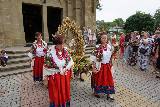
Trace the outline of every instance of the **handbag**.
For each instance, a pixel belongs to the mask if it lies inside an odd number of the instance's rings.
[[[144,48],[140,48],[139,52],[142,54],[145,54],[147,51],[148,50]]]

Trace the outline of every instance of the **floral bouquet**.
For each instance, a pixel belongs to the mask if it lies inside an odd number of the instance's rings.
[[[97,49],[92,52],[95,57],[96,55],[96,60],[99,62],[101,62],[103,57],[103,49],[99,48],[100,49]]]
[[[103,54],[100,52],[98,52],[96,56],[97,61],[100,62],[102,61]]]
[[[85,57],[78,56],[74,50],[69,50],[70,54],[71,55],[74,62],[74,64],[73,71],[75,75],[79,75],[81,72],[85,71],[85,72],[87,71],[83,69],[85,68],[86,69],[90,69],[90,65],[91,65],[90,61]]]

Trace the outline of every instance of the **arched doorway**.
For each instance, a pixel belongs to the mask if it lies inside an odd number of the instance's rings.
[[[42,6],[40,5],[36,5],[23,3],[22,6],[23,20],[23,24],[24,28],[25,36],[26,43],[30,43],[34,42],[35,38],[35,32],[42,32]]]

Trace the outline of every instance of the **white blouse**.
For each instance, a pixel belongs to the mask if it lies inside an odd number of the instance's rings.
[[[103,54],[102,63],[104,64],[109,63],[110,59],[112,54],[111,47],[110,45],[107,45],[107,50],[105,50],[107,51],[103,50]]]
[[[43,47],[39,47],[37,46],[36,52],[36,56],[41,57],[41,56],[45,56],[44,49]]]

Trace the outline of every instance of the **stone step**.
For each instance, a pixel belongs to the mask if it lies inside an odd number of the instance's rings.
[[[85,54],[90,54],[94,51],[92,50],[87,50],[86,49]]]
[[[20,53],[18,54],[7,54],[9,58],[10,59],[21,58],[28,57],[27,53]]]
[[[85,51],[90,50],[94,50],[96,48],[94,47],[87,47],[86,46]]]
[[[85,58],[89,58],[90,56],[90,54],[85,54],[84,56]]]
[[[23,52],[23,54],[28,52],[26,50],[22,51],[9,51],[9,50],[5,52],[8,54],[22,54]]]
[[[10,65],[14,63],[18,64],[21,63],[29,62],[30,58],[29,57],[25,57],[23,58],[15,58],[9,59],[7,65]]]
[[[10,71],[0,72],[0,77],[2,77],[12,75],[19,74],[27,72],[31,72],[32,71],[31,68],[26,68],[17,70]]]
[[[85,48],[90,47],[95,47],[95,45],[89,46],[91,45],[86,45]]]
[[[25,62],[25,63],[14,64],[8,65],[4,67],[1,67],[0,69],[0,73],[3,72],[17,70],[27,68],[31,67],[30,66],[30,63],[29,62]]]

